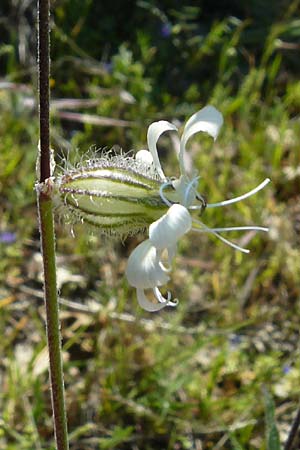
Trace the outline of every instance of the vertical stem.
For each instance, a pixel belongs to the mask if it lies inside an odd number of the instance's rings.
[[[65,408],[63,373],[61,351],[61,340],[59,318],[58,300],[56,284],[55,250],[54,229],[52,205],[52,200],[47,198],[43,193],[38,194],[38,203],[40,227],[41,241],[44,269],[44,291],[46,311],[46,327],[49,357],[49,367],[51,391],[52,407],[54,422],[54,427],[57,450],[68,450],[67,422]]]
[[[40,147],[41,151],[40,166],[40,182],[42,183],[51,176],[50,169],[50,144],[49,117],[49,101],[50,97],[49,86],[50,64],[50,52],[49,17],[50,11],[49,4],[49,0],[38,0],[38,69],[39,91],[39,109],[40,131]]]
[[[300,428],[300,405],[292,425],[286,442],[284,448],[284,450],[291,450],[293,446],[293,444],[297,434],[297,432]]]
[[[38,68],[39,92],[40,149],[39,163],[40,169],[40,178],[37,190],[37,198],[42,252],[44,271],[44,290],[46,313],[46,327],[49,357],[49,366],[52,404],[55,437],[57,450],[68,450],[67,421],[65,407],[63,374],[61,350],[61,341],[57,290],[56,283],[55,237],[51,191],[51,185],[48,180],[51,175],[50,159],[49,108],[49,83],[50,61],[49,47],[50,43],[49,34],[49,0],[38,0]]]

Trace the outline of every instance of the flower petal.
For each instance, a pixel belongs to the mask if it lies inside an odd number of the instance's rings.
[[[192,115],[186,123],[183,134],[182,139],[186,138],[186,141],[194,134],[200,131],[206,132],[215,139],[216,139],[219,133],[221,127],[223,123],[223,116],[214,106],[208,105],[203,108],[199,111]]]
[[[175,300],[171,301],[171,295],[170,291],[168,291],[167,296],[167,298],[163,297],[163,296],[157,287],[156,286],[153,290],[155,296],[159,302],[159,303],[163,303],[167,302],[167,306],[173,306],[173,307],[178,305],[178,299],[173,299]]]
[[[129,257],[126,272],[126,276],[130,285],[137,288],[142,289],[155,288],[156,286],[160,286],[167,283],[169,279],[169,277],[164,269],[159,262],[160,254],[152,243],[148,239],[136,247]]]
[[[172,183],[173,188],[175,189],[179,197],[181,204],[189,208],[194,204],[196,200],[199,195],[197,191],[198,182],[200,177],[196,175],[194,178],[190,178],[185,175],[181,175],[180,178],[174,180]]]
[[[157,142],[160,137],[164,132],[173,130],[177,131],[176,126],[166,121],[157,121],[159,122],[154,122],[150,125],[148,129],[147,136],[148,148],[152,155],[154,164],[157,171],[161,177],[165,180],[166,178],[164,174],[158,157],[157,146]]]
[[[147,150],[143,149],[139,151],[138,151],[135,156],[136,160],[137,160],[141,161],[150,166],[152,163],[153,165],[153,159],[152,154]]]
[[[179,238],[190,230],[192,226],[192,219],[187,209],[183,206],[179,204],[174,204],[169,208],[168,212],[159,219],[151,224],[149,228],[149,239],[154,246],[158,249],[162,249],[166,248],[171,250],[176,244]]]
[[[151,312],[155,312],[161,310],[167,306],[168,306],[169,302],[168,298],[164,301],[158,303],[154,303],[148,300],[143,289],[137,289],[137,297],[139,305],[145,310]]]
[[[185,125],[184,131],[181,139],[179,159],[180,163],[181,172],[185,173],[184,163],[183,159],[186,145],[190,137],[197,133],[201,131],[206,132],[215,139],[217,138],[220,129],[223,123],[223,116],[217,109],[209,105],[192,115]]]

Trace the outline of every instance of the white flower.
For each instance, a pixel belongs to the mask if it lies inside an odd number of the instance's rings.
[[[145,309],[149,311],[156,311],[168,306],[175,306],[178,302],[170,302],[171,296],[169,291],[167,298],[163,297],[158,288],[168,282],[169,278],[167,274],[171,269],[162,263],[162,254],[166,249],[168,257],[168,264],[170,267],[172,259],[176,252],[177,240],[183,235],[191,229],[192,223],[191,217],[187,209],[183,206],[179,204],[174,204],[169,208],[168,212],[149,226],[149,239],[139,244],[129,257],[126,274],[129,284],[137,289],[137,296],[139,304]],[[155,296],[159,303],[157,304],[150,302],[145,295],[144,290],[152,288]]]
[[[161,179],[160,196],[169,208],[166,214],[151,224],[149,228],[149,239],[141,243],[132,253],[129,258],[126,273],[129,284],[137,289],[137,296],[140,306],[149,311],[157,311],[167,306],[175,306],[178,301],[171,301],[170,291],[165,299],[158,288],[169,281],[169,273],[171,269],[171,263],[176,251],[177,242],[179,238],[189,231],[206,232],[212,233],[221,240],[237,250],[248,253],[248,249],[243,248],[229,241],[218,233],[222,232],[244,230],[254,230],[267,231],[267,228],[254,226],[215,228],[210,228],[191,216],[189,210],[198,210],[202,211],[207,208],[224,206],[244,199],[254,194],[263,188],[270,180],[266,179],[263,183],[244,195],[217,203],[207,204],[204,199],[197,191],[199,177],[189,173],[185,165],[186,145],[188,141],[192,136],[200,131],[208,133],[215,140],[223,123],[223,116],[212,106],[207,106],[194,114],[187,122],[181,138],[179,156],[180,178],[171,180],[166,177],[161,166],[157,150],[157,143],[161,135],[167,131],[178,131],[174,125],[166,121],[153,122],[148,128],[147,139],[149,151],[143,149],[137,153],[136,158],[153,167]],[[153,303],[146,298],[145,289],[152,289],[159,303]],[[168,266],[163,263],[163,256],[167,252]]]
[[[170,306],[174,306],[174,302],[170,302],[171,295],[169,292],[166,300],[161,294],[158,287],[168,282],[169,278],[167,274],[168,270],[161,264],[160,260],[162,252],[156,249],[149,239],[139,244],[129,257],[126,274],[129,284],[133,286],[137,289],[137,296],[140,306],[148,311],[157,311],[168,305]],[[154,294],[159,303],[153,303],[146,298],[144,291],[144,289],[153,289]]]
[[[168,212],[159,219],[150,225],[149,230],[149,238],[153,245],[158,249],[165,249],[163,248],[171,249],[177,244],[177,240],[191,229],[192,225],[192,219],[186,207],[180,204],[174,204],[169,208]]]

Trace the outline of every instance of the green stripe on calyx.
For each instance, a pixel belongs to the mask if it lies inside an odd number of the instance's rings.
[[[106,234],[125,236],[143,230],[153,222],[166,213],[168,207],[161,197],[159,191],[163,181],[153,168],[139,163],[133,158],[120,156],[110,158],[106,157],[99,160],[95,160],[91,163],[88,161],[80,167],[76,167],[67,171],[57,179],[57,184],[59,196],[70,214],[70,218],[91,224],[101,229]],[[172,187],[164,189],[165,195],[171,198],[172,203],[178,201],[176,191]],[[120,167],[114,167],[115,162]]]

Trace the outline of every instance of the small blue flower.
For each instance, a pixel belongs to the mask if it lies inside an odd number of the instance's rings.
[[[287,364],[283,366],[283,370],[282,368],[284,374],[287,375],[291,370],[291,366],[288,364]]]
[[[172,28],[170,24],[168,23],[164,23],[161,27],[160,32],[162,37],[167,38],[172,34]]]
[[[113,71],[113,65],[112,61],[108,61],[110,62],[104,62],[103,65],[104,70],[109,74],[111,74]]]
[[[8,231],[5,231],[0,233],[0,241],[1,243],[10,244],[14,243],[16,240],[16,233]]]

